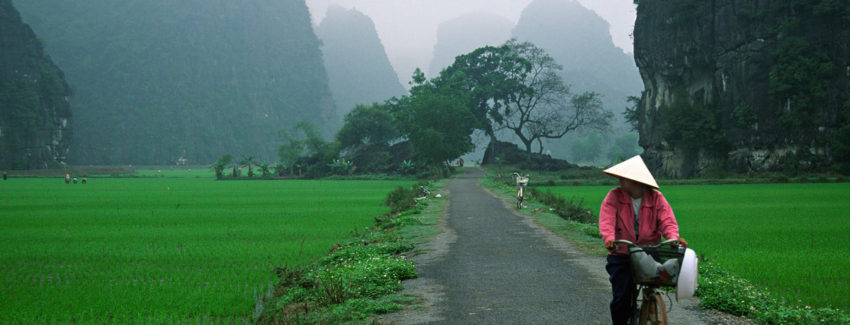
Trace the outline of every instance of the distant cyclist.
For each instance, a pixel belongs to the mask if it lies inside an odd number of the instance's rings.
[[[601,205],[599,219],[599,229],[606,247],[609,251],[606,267],[612,287],[613,298],[610,304],[610,310],[613,324],[626,324],[633,315],[634,309],[632,298],[636,290],[630,272],[628,251],[625,245],[615,246],[614,239],[624,239],[640,245],[651,245],[661,243],[661,237],[668,239],[677,239],[681,245],[687,246],[687,242],[679,236],[678,225],[672,209],[662,194],[657,190],[659,187],[640,156],[635,156],[602,172],[618,178],[620,186],[609,191]]]

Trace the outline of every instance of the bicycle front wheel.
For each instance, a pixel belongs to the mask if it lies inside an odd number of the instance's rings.
[[[517,208],[520,209],[522,208],[522,204],[524,197],[524,192],[522,188],[521,187],[517,194]]]
[[[666,311],[666,307],[664,303],[663,298],[658,292],[652,292],[644,295],[644,299],[641,305],[638,320],[638,324],[643,325],[668,325],[668,321]]]

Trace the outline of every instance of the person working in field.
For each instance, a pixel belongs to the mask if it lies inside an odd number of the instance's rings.
[[[610,304],[610,310],[613,324],[625,324],[633,314],[634,308],[631,297],[636,289],[629,268],[629,254],[625,245],[615,245],[615,239],[624,239],[640,245],[651,245],[660,243],[662,236],[667,239],[677,239],[681,245],[687,246],[686,241],[679,236],[678,225],[671,207],[658,189],[658,185],[639,155],[635,156],[602,172],[618,178],[620,186],[609,191],[602,203],[599,215],[599,229],[608,252],[606,268],[612,287],[613,298]]]

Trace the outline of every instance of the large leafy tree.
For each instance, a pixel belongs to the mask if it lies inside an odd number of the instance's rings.
[[[363,105],[358,105],[350,112],[345,117],[343,126],[337,134],[337,139],[340,143],[343,149],[350,148],[364,144],[386,144],[400,136],[399,132],[394,125],[394,121],[389,109],[386,105],[376,103],[369,106]]]
[[[443,70],[433,83],[437,85],[450,83],[457,89],[463,89],[468,95],[467,104],[476,121],[476,128],[483,131],[490,136],[492,142],[496,140],[494,126],[500,124],[504,121],[501,109],[506,106],[508,102],[515,100],[517,94],[529,91],[528,86],[522,82],[533,68],[530,61],[513,51],[510,42],[497,47],[485,46],[466,54],[457,56],[453,64]]]
[[[453,64],[445,69],[432,83],[438,86],[450,84],[456,89],[463,89],[467,94],[467,104],[476,121],[476,128],[483,130],[495,141],[495,130],[506,129],[514,133],[526,147],[526,152],[530,153],[534,141],[539,144],[539,152],[543,151],[542,139],[552,139],[561,138],[570,132],[580,129],[604,129],[609,126],[612,114],[604,110],[598,94],[591,92],[576,95],[572,95],[568,86],[564,84],[559,74],[562,67],[542,49],[529,42],[509,41],[499,47],[485,46],[465,55],[458,56]]]
[[[477,120],[468,106],[470,94],[461,86],[463,79],[460,75],[434,82],[426,81],[421,71],[417,69],[413,77],[414,83],[409,96],[405,96],[392,102],[392,112],[401,131],[407,138],[418,155],[434,168],[441,171],[441,167],[448,161],[456,158],[472,150],[474,146],[471,139],[471,135],[477,124]]]
[[[338,132],[336,137],[343,152],[345,160],[338,160],[337,165],[341,167],[350,167],[350,169],[365,173],[378,173],[392,170],[392,159],[393,155],[390,144],[394,140],[398,139],[401,135],[396,126],[388,104],[381,104],[375,103],[369,106],[363,105],[358,105],[346,115],[342,129]],[[349,162],[353,166],[343,166],[341,162]]]
[[[532,144],[536,141],[539,146],[539,152],[543,151],[542,139],[556,139],[564,137],[567,133],[581,129],[605,130],[609,127],[613,114],[603,109],[599,95],[593,91],[574,95],[560,77],[561,66],[542,49],[529,42],[519,42],[510,39],[505,45],[510,50],[504,55],[523,58],[530,64],[531,69],[526,73],[517,76],[513,82],[523,86],[514,88],[514,94],[507,97],[505,104],[500,109],[501,122],[497,120],[493,121],[500,126],[513,132],[526,147],[526,152],[531,153]]]
[[[278,154],[281,165],[290,170],[290,174],[294,176],[296,168],[310,167],[304,165],[311,164],[322,167],[317,162],[327,161],[328,162],[335,158],[338,153],[337,149],[333,143],[326,142],[321,136],[319,132],[312,124],[305,122],[299,122],[292,131],[280,130],[278,134],[286,142],[278,148]],[[321,170],[313,170],[318,174]]]

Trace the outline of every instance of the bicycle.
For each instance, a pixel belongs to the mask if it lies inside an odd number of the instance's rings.
[[[659,289],[661,287],[677,287],[677,298],[688,298],[692,296],[696,285],[696,257],[693,251],[679,244],[677,240],[671,239],[655,245],[640,246],[627,240],[615,240],[614,244],[624,244],[628,246],[630,259],[630,270],[636,289],[632,298],[632,304],[635,312],[631,320],[631,324],[647,325],[668,324],[666,305]]]
[[[525,187],[529,180],[528,175],[522,176],[516,172],[512,173],[515,177],[518,188],[517,196],[516,199],[517,199],[516,203],[517,209],[522,209],[522,202],[524,201]]]

